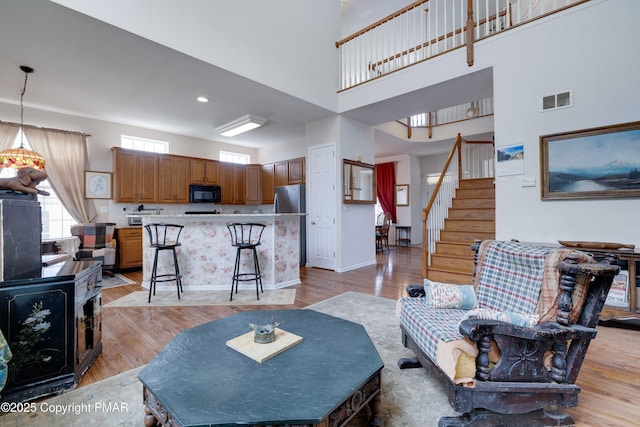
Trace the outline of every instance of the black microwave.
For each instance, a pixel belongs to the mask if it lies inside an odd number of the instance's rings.
[[[189,199],[190,203],[221,203],[221,187],[214,185],[211,186],[207,185],[197,185],[191,184],[189,187]]]

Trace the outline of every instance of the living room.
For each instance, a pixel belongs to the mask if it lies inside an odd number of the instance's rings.
[[[637,37],[629,11],[637,8],[634,2],[626,2],[622,8],[614,7],[610,1],[591,1],[559,16],[480,43],[476,47],[474,67],[469,71],[464,53],[452,53],[432,64],[426,63],[337,95],[333,86],[313,107],[314,114],[327,114],[313,121],[294,142],[271,149],[262,149],[205,140],[200,138],[131,125],[127,120],[100,120],[41,109],[27,103],[25,122],[39,126],[80,131],[89,134],[89,170],[111,172],[112,166],[110,147],[119,145],[121,135],[137,134],[142,137],[171,141],[172,153],[217,159],[220,149],[250,154],[253,160],[262,163],[307,155],[309,147],[336,140],[339,159],[361,157],[366,163],[378,162],[371,140],[350,144],[344,132],[354,119],[367,111],[366,106],[374,105],[399,94],[428,95],[439,83],[482,70],[490,70],[495,106],[494,127],[496,147],[522,143],[525,150],[524,174],[500,177],[496,180],[496,238],[543,242],[563,240],[609,241],[640,244],[640,233],[636,227],[617,227],[618,224],[633,224],[633,213],[637,208],[637,200],[629,199],[542,201],[540,195],[539,136],[629,122],[637,119],[637,88],[629,85],[638,66],[638,57],[623,54],[630,49],[620,44]],[[344,213],[338,208],[337,271],[348,271],[354,266],[378,262],[374,249],[358,254],[342,248],[346,245],[373,248],[373,235],[361,236],[353,223],[373,223],[373,208],[365,205]],[[576,100],[573,107],[561,111],[541,113],[538,108],[539,97],[567,89],[572,89]],[[10,60],[13,77],[9,93],[16,93],[22,82],[17,66],[26,61],[35,68],[26,100],[42,89],[35,84],[48,70],[39,68],[38,61],[27,57]],[[0,104],[0,119],[12,122],[19,122],[16,96],[6,96],[8,102]],[[411,188],[421,189],[422,175],[440,171],[412,171]],[[331,43],[350,32],[333,22],[334,35],[325,36]],[[109,214],[101,213],[102,208],[112,209],[111,202],[97,201],[98,220],[109,220]],[[313,7],[324,12],[322,16],[335,15],[338,5],[326,6],[319,2]],[[226,49],[238,52],[243,40],[242,36],[229,40]],[[297,86],[291,92],[304,99],[311,97]],[[243,64],[220,64],[233,70]],[[350,113],[337,120],[334,111]],[[247,31],[246,40],[256,39],[255,33]],[[533,188],[522,182],[536,180]],[[263,38],[269,32],[258,26]],[[268,76],[262,76],[263,82],[268,85]],[[369,22],[391,11],[384,11]],[[372,138],[368,132],[361,139]],[[191,78],[180,75],[176,80]],[[602,78],[613,73],[615,78]]]

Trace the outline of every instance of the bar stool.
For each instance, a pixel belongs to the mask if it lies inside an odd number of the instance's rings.
[[[259,291],[263,292],[260,268],[257,254],[256,247],[261,245],[261,237],[266,225],[257,223],[231,223],[227,225],[230,234],[232,245],[237,248],[231,290],[230,301],[232,301],[234,289],[237,294],[239,281],[255,281],[256,287],[256,296],[259,301]],[[250,250],[253,254],[253,262],[254,272],[240,273],[240,263],[242,250]]]
[[[150,303],[152,290],[155,297],[156,284],[158,282],[176,281],[178,299],[180,299],[180,292],[183,291],[181,278],[176,251],[176,247],[180,246],[179,239],[180,234],[184,226],[173,224],[156,223],[144,225],[149,235],[150,246],[155,249],[154,258],[150,282],[148,302]],[[158,275],[157,271],[158,257],[160,252],[166,250],[171,251],[173,256],[174,272]]]

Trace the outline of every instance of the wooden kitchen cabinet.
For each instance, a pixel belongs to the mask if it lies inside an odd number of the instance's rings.
[[[256,205],[262,203],[261,170],[261,165],[256,164],[245,165],[245,204]]]
[[[271,204],[274,202],[275,186],[275,163],[270,163],[261,165],[261,186],[262,204]]]
[[[286,160],[284,161],[276,162],[274,165],[274,186],[283,186],[289,184],[289,164]]]
[[[218,161],[192,158],[190,161],[190,184],[218,185],[220,182],[220,164]]]
[[[222,204],[245,204],[245,165],[226,163],[220,162],[220,183],[222,196],[221,199]]]
[[[305,182],[305,158],[303,157],[288,160],[288,184],[300,184]]]
[[[261,181],[262,199],[262,204],[270,204],[274,202],[275,186],[283,186],[295,184],[300,184],[305,182],[305,157],[291,159],[262,165]]]
[[[159,178],[158,191],[158,202],[165,203],[189,203],[188,181],[189,175],[189,159],[184,157],[165,155],[158,158],[158,174]]]
[[[116,229],[115,235],[117,244],[116,259],[116,265],[117,269],[136,268],[142,267],[143,257],[143,250],[142,227],[125,227]]]
[[[157,201],[158,175],[158,155],[121,149],[117,147],[112,148],[114,155],[115,187],[115,201],[122,203],[152,203]]]

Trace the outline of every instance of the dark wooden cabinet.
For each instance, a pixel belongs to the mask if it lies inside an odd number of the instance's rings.
[[[101,335],[101,314],[102,296],[100,283],[102,279],[100,261],[68,261],[63,264],[45,268],[38,277],[0,282],[0,329],[11,346],[13,357],[9,362],[7,385],[2,391],[2,401],[13,402],[22,402],[53,394],[57,394],[77,387],[83,375],[102,350]]]

